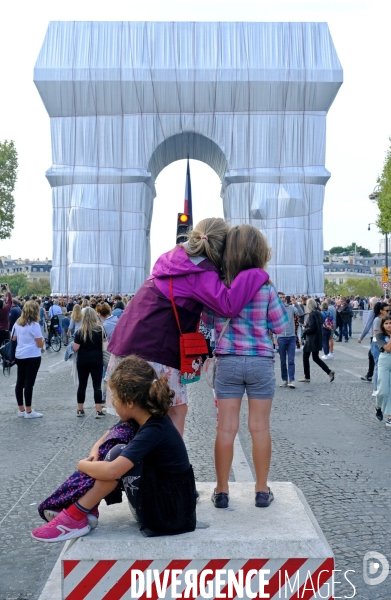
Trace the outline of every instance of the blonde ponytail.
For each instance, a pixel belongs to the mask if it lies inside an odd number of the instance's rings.
[[[199,222],[189,233],[188,242],[183,246],[187,254],[192,257],[202,256],[206,256],[217,268],[221,269],[222,257],[224,252],[226,239],[227,234],[230,228],[228,224],[222,218],[208,218]]]

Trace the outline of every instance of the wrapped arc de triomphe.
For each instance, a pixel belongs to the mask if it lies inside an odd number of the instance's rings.
[[[52,288],[54,293],[135,292],[150,272],[150,230],[157,175],[171,162],[188,157],[206,162],[220,177],[225,218],[232,224],[251,223],[264,232],[274,254],[268,270],[277,287],[288,293],[318,293],[323,291],[323,244],[322,217],[325,185],[331,174],[325,169],[326,116],[342,82],[342,70],[326,23],[81,22],[51,22],[35,67],[34,80],[50,117],[53,163],[46,174],[53,193],[53,253]]]

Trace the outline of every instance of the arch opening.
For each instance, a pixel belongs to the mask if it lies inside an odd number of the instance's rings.
[[[153,202],[153,210],[150,233],[151,255],[151,268],[159,256],[173,247],[175,243],[176,231],[177,213],[183,211],[184,205],[185,182],[186,174],[186,160],[179,160],[170,164],[159,173],[156,183],[156,196]],[[221,188],[221,182],[214,170],[204,162],[190,159],[190,164],[193,206],[193,220],[194,224],[207,217],[224,217],[222,200],[220,196]]]
[[[152,155],[148,164],[148,168],[154,180],[165,167],[176,161],[188,158],[203,162],[210,166],[217,174],[222,182],[227,169],[227,160],[221,148],[213,141],[209,138],[199,133],[187,131],[182,133],[176,134],[171,136],[157,146]]]

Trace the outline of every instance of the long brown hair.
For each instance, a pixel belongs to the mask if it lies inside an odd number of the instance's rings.
[[[222,262],[222,266],[226,279],[227,286],[230,286],[235,278],[241,271],[256,267],[264,269],[270,259],[271,254],[265,236],[254,226],[247,224],[243,224],[238,226],[234,226],[228,233],[226,240],[226,246]]]
[[[221,268],[222,260],[226,241],[226,237],[230,227],[222,218],[208,218],[199,222],[189,233],[188,241],[183,247],[188,255],[194,257],[204,255],[219,269]]]

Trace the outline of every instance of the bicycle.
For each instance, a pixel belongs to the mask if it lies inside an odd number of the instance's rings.
[[[52,327],[48,321],[48,336],[45,340],[47,350],[50,346],[55,352],[59,352],[61,348],[62,343],[61,340],[61,336],[56,325]]]

